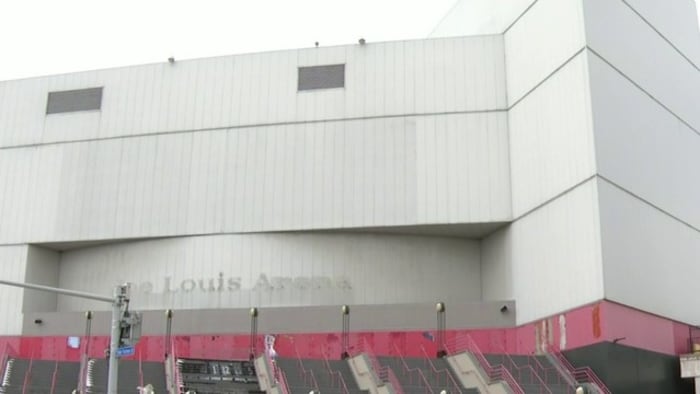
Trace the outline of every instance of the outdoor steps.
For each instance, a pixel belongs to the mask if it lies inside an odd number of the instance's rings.
[[[492,366],[503,365],[511,374],[521,387],[526,394],[535,393],[540,393],[542,388],[542,383],[533,375],[536,374],[551,392],[553,394],[569,394],[573,392],[571,387],[567,385],[557,370],[546,357],[542,356],[515,355],[493,354],[484,354],[484,356]],[[546,374],[537,364],[537,362],[548,372]]]
[[[8,384],[0,388],[0,392],[5,393],[40,393],[45,394],[50,392],[53,385],[55,393],[69,393],[77,387],[78,379],[80,368],[80,364],[76,362],[59,362],[48,360],[31,360],[14,358],[8,361]],[[31,367],[27,387],[24,389],[25,377],[27,372]],[[56,379],[54,383],[54,372],[56,372]]]
[[[287,383],[291,394],[307,394],[314,389],[312,381],[309,377],[304,378],[301,372],[298,359],[282,358],[278,358],[276,361],[277,366],[284,372],[287,379]],[[307,371],[312,371],[320,392],[323,394],[341,394],[342,390],[337,382],[329,374],[324,360],[318,360],[304,359],[302,362],[303,368]],[[339,372],[343,379],[350,394],[365,394],[368,392],[360,390],[345,360],[328,360],[331,370]]]
[[[118,393],[134,393],[141,384],[139,377],[139,360],[119,360],[118,387]],[[142,362],[142,368],[144,375],[143,380],[144,384],[151,384],[156,393],[166,392],[166,384],[165,379],[164,364],[159,362]],[[106,393],[108,377],[108,362],[104,359],[95,359],[92,371],[92,378],[93,386],[88,389],[89,393],[100,394]]]

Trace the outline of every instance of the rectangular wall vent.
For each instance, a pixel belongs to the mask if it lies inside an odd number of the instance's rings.
[[[298,78],[298,91],[319,89],[340,88],[344,87],[345,77],[345,64],[339,64],[335,65],[331,65],[304,67],[299,67]]]
[[[50,114],[92,110],[99,110],[101,106],[103,87],[93,88],[65,91],[49,92],[46,110],[46,114]]]

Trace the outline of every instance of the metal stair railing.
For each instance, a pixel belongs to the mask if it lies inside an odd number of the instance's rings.
[[[422,370],[418,368],[412,368],[408,366],[403,356],[400,352],[398,348],[394,342],[393,347],[395,352],[399,357],[404,374],[404,375],[408,375],[409,381],[413,385],[413,376],[411,375],[416,375],[417,377],[419,388],[421,383],[425,389],[425,394],[434,394],[432,387],[426,378]]]
[[[294,348],[299,371],[299,374],[302,379],[305,386],[311,386],[315,392],[320,392],[319,387],[313,370],[308,370],[304,367],[303,362],[299,353],[296,347],[296,344],[294,344]]]
[[[348,389],[344,378],[342,374],[338,371],[332,370],[330,364],[328,356],[324,351],[323,356],[324,365],[326,368],[326,370],[330,378],[332,385],[335,385],[337,380],[338,387],[332,387],[340,389],[341,394],[350,394]]]
[[[52,376],[50,392],[52,394],[55,392],[55,388],[57,376],[59,362],[57,360],[55,363],[55,367]]]
[[[423,345],[420,346],[422,352],[424,356],[425,361],[436,380],[440,385],[440,376],[443,375],[445,376],[444,384],[448,392],[455,394],[462,394],[462,389],[460,385],[456,382],[449,371],[445,369],[438,370],[435,366]]]
[[[26,394],[26,391],[30,381],[31,372],[33,364],[34,358],[33,351],[32,353],[27,370],[25,373],[22,390],[22,394]]]
[[[450,344],[444,343],[443,348],[451,355],[465,351],[473,355],[477,362],[479,367],[483,370],[491,383],[498,380],[503,380],[514,394],[525,394],[524,390],[513,377],[511,373],[503,366],[492,366],[485,357],[475,342],[470,335],[466,334],[456,338]]]
[[[357,347],[358,352],[366,355],[370,362],[372,369],[377,373],[378,377],[381,382],[387,382],[391,384],[395,394],[404,394],[403,388],[392,369],[387,366],[381,366],[377,359],[371,346],[363,339]]]
[[[613,394],[589,366],[576,368],[569,362],[561,352],[556,352],[549,352],[553,357],[577,382],[594,384],[603,394]]]
[[[523,372],[528,373],[530,379],[528,383],[539,386],[539,393],[544,394],[552,394],[552,393],[548,386],[530,364],[528,358],[528,364],[521,366],[514,361],[509,353],[505,350],[501,344],[494,341],[492,341],[492,345],[496,345],[501,353],[501,358],[507,362],[508,366],[504,365],[510,372],[517,371],[518,381],[523,382]]]
[[[178,358],[176,352],[175,339],[176,338],[172,337],[169,345],[170,349],[169,358],[170,356],[171,369],[173,377],[175,384],[175,393],[170,394],[182,394],[184,390],[184,384],[181,373],[180,369],[180,365],[178,362]]]

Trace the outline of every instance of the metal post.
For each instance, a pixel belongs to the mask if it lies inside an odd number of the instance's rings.
[[[110,348],[108,386],[107,394],[117,394],[117,374],[118,370],[116,354],[119,343],[122,313],[122,307],[128,306],[128,284],[119,285],[115,288],[114,297],[112,298],[85,292],[64,289],[41,285],[27,283],[15,282],[4,280],[0,280],[0,284],[29,289],[36,290],[94,300],[111,303],[113,307],[112,320],[111,341]]]
[[[446,310],[444,302],[439,302],[436,304],[437,318],[437,358],[441,358],[446,356],[447,352],[445,348],[445,339],[446,321],[445,310]]]
[[[343,305],[341,309],[342,315],[342,322],[341,345],[341,359],[345,359],[349,358],[349,341],[350,319],[350,309],[348,305]]]
[[[125,308],[128,304],[129,300],[128,295],[128,290],[129,286],[126,284],[116,286],[114,293],[114,300],[112,306],[111,338],[110,342],[109,365],[107,394],[117,394],[118,382],[118,361],[117,354],[119,346],[119,342],[121,333],[121,322]]]
[[[249,355],[250,361],[253,361],[257,355],[257,332],[258,326],[257,322],[258,314],[258,309],[254,307],[250,309],[251,324],[249,344]]]

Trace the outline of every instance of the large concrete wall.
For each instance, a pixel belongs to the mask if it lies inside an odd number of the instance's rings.
[[[0,317],[0,335],[19,335],[22,331],[22,320],[23,302],[25,295],[25,290],[15,287],[0,285]],[[25,278],[27,255],[27,246],[21,245],[16,246],[0,246],[0,277],[4,280],[15,282],[24,282]]]
[[[304,49],[202,59],[77,73],[14,81],[0,82],[0,143],[2,147],[63,141],[88,140],[158,133],[267,124],[279,124],[356,118],[504,109],[506,104],[503,47],[502,35],[405,41]],[[104,86],[102,111],[45,115],[48,91],[77,89]],[[345,88],[297,92],[297,68],[301,66],[339,64],[346,64]]]
[[[236,308],[280,306],[362,304],[392,304],[442,301],[460,303],[481,300],[479,249],[477,242],[456,238],[361,234],[300,234],[264,234],[185,237],[100,246],[62,253],[60,267],[60,287],[108,295],[115,284],[127,281],[134,283],[133,307],[140,310],[157,309]],[[107,310],[109,305],[82,299],[59,296],[58,311]]]
[[[700,43],[694,5],[688,0],[677,0],[661,3],[643,0],[614,1],[593,0],[584,2],[597,163],[601,222],[601,238],[606,298],[642,310],[693,324],[700,323],[694,311],[698,308],[695,279],[698,275],[697,260],[700,250],[700,128],[700,70],[696,61]]]
[[[522,324],[599,300],[603,298],[603,284],[596,185],[594,180],[596,171],[588,64],[585,52],[585,35],[582,3],[575,0],[538,0],[505,33],[506,60],[508,99],[510,107],[508,114],[513,223],[482,240],[482,294],[484,300],[510,298],[518,301],[518,323]]]
[[[0,229],[0,244],[130,238],[186,234],[340,228],[449,223],[481,223],[510,219],[510,193],[507,122],[504,112],[400,117],[232,129],[56,144],[0,150],[0,214],[4,225]]]

